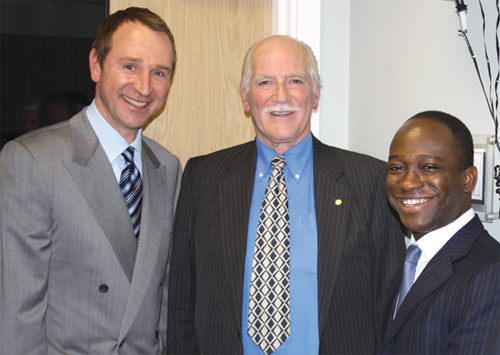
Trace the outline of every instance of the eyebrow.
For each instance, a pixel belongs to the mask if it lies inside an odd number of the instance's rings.
[[[309,79],[308,75],[304,74],[297,74],[291,73],[289,74],[284,74],[285,78],[292,78],[297,77],[305,80],[309,80]],[[278,76],[274,75],[262,75],[253,78],[252,82],[257,82],[263,79],[274,79]]]
[[[418,158],[430,159],[434,159],[438,160],[443,161],[443,159],[437,156],[429,154],[422,154],[418,155]],[[397,159],[401,157],[401,155],[397,154],[393,155],[391,155],[389,156],[389,160],[392,159]]]
[[[144,60],[137,58],[129,57],[125,57],[120,59],[121,62],[125,62],[140,63],[144,62]],[[158,65],[157,64],[156,68],[165,70],[169,72],[171,72],[171,67],[168,66]]]

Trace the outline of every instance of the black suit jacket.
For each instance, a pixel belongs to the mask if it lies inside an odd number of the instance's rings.
[[[500,244],[490,236],[476,216],[450,239],[443,247],[429,262],[410,290],[393,320],[391,320],[402,276],[402,267],[395,275],[389,286],[388,293],[389,299],[383,321],[383,354],[500,354],[500,341],[499,337],[500,321]]]
[[[168,349],[171,354],[189,353],[242,354],[241,327],[244,268],[248,222],[256,163],[256,141],[248,143],[201,157],[191,159],[185,168],[176,216],[169,288],[169,322]],[[315,195],[318,235],[318,285],[320,352],[331,354],[373,353],[383,310],[383,295],[390,277],[404,259],[404,238],[400,225],[389,209],[385,195],[386,164],[371,157],[327,146],[313,138]],[[336,199],[343,202],[339,205],[335,204]]]

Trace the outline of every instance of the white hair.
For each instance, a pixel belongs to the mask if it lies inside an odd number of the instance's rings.
[[[309,74],[311,78],[313,86],[313,92],[316,92],[317,88],[322,86],[318,67],[318,63],[313,51],[305,42],[298,40],[288,36],[282,36],[288,38],[294,41],[300,45],[306,52],[307,58],[307,62]],[[241,81],[240,85],[244,92],[247,93],[250,85],[250,81],[252,76],[252,65],[251,60],[253,52],[256,46],[262,42],[268,38],[266,38],[255,43],[250,47],[246,54],[243,62],[242,71]]]

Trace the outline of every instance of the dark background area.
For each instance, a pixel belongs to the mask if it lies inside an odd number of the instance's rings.
[[[71,91],[84,93],[91,100],[94,96],[95,84],[91,81],[88,63],[88,57],[98,26],[108,12],[108,0],[65,1],[30,1],[20,0],[12,1],[0,0],[0,147],[10,140],[22,134],[21,117],[23,105],[42,100],[45,96]]]

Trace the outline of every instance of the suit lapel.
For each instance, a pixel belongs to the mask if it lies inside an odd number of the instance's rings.
[[[319,331],[321,335],[327,318],[336,276],[341,262],[351,205],[351,193],[348,189],[337,182],[343,171],[342,167],[332,154],[328,154],[324,149],[324,145],[313,137],[314,171],[315,197],[318,234],[318,292],[319,320]]]
[[[227,163],[227,176],[219,182],[219,189],[221,217],[220,223],[222,232],[225,264],[229,279],[228,282],[231,288],[235,314],[238,320],[238,325],[241,324],[242,315],[241,311],[242,307],[245,258],[248,228],[248,221],[250,210],[256,164],[256,143],[253,141],[243,146],[241,152]]]
[[[123,320],[120,339],[125,336],[132,325],[142,304],[146,294],[150,286],[154,271],[157,267],[159,254],[162,249],[161,246],[163,234],[162,228],[165,222],[166,214],[164,201],[168,193],[166,189],[167,168],[159,162],[154,154],[143,140],[143,154],[142,158],[143,164],[143,204],[142,209],[140,238],[136,261],[128,300]]]
[[[404,325],[416,307],[428,296],[434,292],[446,282],[453,274],[453,263],[467,254],[475,241],[483,229],[482,225],[477,216],[476,216],[452,237],[430,261],[410,290],[397,313],[395,318],[391,322],[392,313],[389,315],[388,328],[384,336],[383,347],[391,340]],[[402,277],[402,269],[397,274],[397,278],[398,282],[393,286],[393,295],[391,304],[394,305],[394,299],[398,294],[399,284]]]
[[[385,335],[384,346],[401,328],[406,322],[414,310],[422,300],[431,294],[449,279],[453,275],[452,261],[447,248],[443,247],[439,253],[431,260],[410,290],[401,306],[397,312],[395,318],[391,321],[394,307],[390,313],[389,325]],[[399,276],[397,286],[395,292],[393,292],[394,298],[398,297],[399,286],[402,276]],[[390,305],[394,305],[393,301]]]
[[[71,120],[70,125],[73,142],[72,160],[65,163],[66,168],[74,180],[104,234],[108,239],[127,277],[131,282],[135,261],[137,248],[129,215],[120,189],[108,159],[84,113],[83,112]]]

